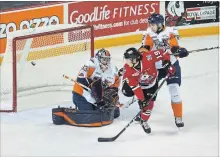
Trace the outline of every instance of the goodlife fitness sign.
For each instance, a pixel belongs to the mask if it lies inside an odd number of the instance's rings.
[[[186,8],[186,19],[187,21],[191,21],[194,17],[197,20],[201,20],[216,19],[216,6],[209,6],[205,7],[200,7],[190,8]]]
[[[136,1],[138,2],[132,1],[127,2],[121,1],[120,2],[114,1],[108,2],[102,1],[104,2],[99,2],[95,1],[91,2],[87,1],[89,2],[70,3],[68,8],[69,18],[69,24],[88,24],[94,26],[94,31],[95,37],[105,36],[123,33],[134,32],[137,30],[143,30],[147,28],[147,18],[153,13],[159,13],[159,2],[153,1],[155,2],[145,1]]]

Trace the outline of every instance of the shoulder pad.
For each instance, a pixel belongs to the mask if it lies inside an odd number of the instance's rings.
[[[87,64],[86,65],[90,67],[95,67],[95,62],[94,58],[91,58]]]
[[[173,27],[166,27],[166,30],[170,33],[175,35],[179,35],[178,30],[177,28]]]
[[[150,33],[151,31],[150,27],[149,29],[148,27],[147,30],[143,32],[143,35],[146,35]]]

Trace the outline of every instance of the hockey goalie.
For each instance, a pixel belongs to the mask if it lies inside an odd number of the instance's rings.
[[[118,88],[120,84],[120,80],[117,72],[117,68],[111,64],[111,57],[109,51],[105,49],[101,49],[96,53],[95,57],[91,58],[88,63],[83,66],[79,72],[76,80],[74,84],[72,94],[73,98],[73,102],[77,108],[68,108],[60,107],[52,109],[52,113],[53,123],[57,125],[65,124],[77,126],[95,127],[107,125],[112,123],[115,118],[119,117],[120,111],[118,106],[119,102],[118,92]]]

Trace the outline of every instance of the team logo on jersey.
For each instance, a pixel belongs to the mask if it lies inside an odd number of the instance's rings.
[[[152,56],[150,55],[148,55],[146,56],[148,61],[152,60]]]

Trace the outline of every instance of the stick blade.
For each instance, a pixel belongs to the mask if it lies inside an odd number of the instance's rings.
[[[115,141],[115,138],[114,137],[110,138],[105,138],[99,137],[98,140],[98,142],[111,142]]]

